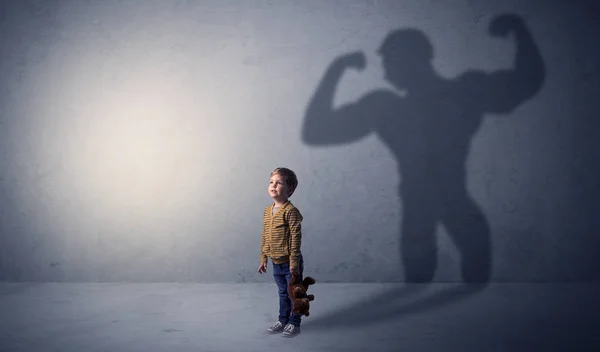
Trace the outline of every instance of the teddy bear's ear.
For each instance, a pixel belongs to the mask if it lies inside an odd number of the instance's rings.
[[[307,295],[307,297],[309,301],[313,301],[315,298],[316,297],[312,294],[308,294],[310,295]]]
[[[316,283],[316,280],[313,278],[309,276],[308,276],[304,278],[303,283],[307,284],[308,285],[312,285]]]
[[[302,286],[304,286],[307,290],[309,286],[315,284],[316,281],[311,277],[305,277],[302,282]]]

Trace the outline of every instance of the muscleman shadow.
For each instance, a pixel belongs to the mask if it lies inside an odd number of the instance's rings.
[[[347,69],[364,69],[366,59],[363,53],[352,53],[339,57],[328,67],[307,108],[302,134],[303,141],[310,146],[327,146],[355,142],[372,133],[376,133],[396,158],[401,182],[398,194],[402,204],[400,231],[400,250],[406,283],[428,283],[433,281],[437,266],[436,225],[442,224],[459,250],[463,280],[478,290],[490,280],[492,272],[492,247],[490,229],[486,217],[469,194],[466,183],[466,163],[472,138],[476,134],[485,113],[508,114],[535,95],[541,89],[545,76],[545,68],[540,54],[523,20],[515,15],[501,15],[490,23],[490,35],[497,37],[512,37],[517,48],[514,68],[491,73],[470,71],[451,79],[440,77],[432,66],[433,48],[425,34],[416,29],[400,29],[392,32],[384,40],[378,52],[381,56],[386,78],[393,88],[373,91],[356,101],[334,109],[333,99],[337,85]],[[403,305],[395,311],[389,309],[392,298],[396,299],[402,294],[397,290],[363,302],[364,309],[377,312],[368,314],[374,319],[447,303],[474,290],[463,288],[436,295],[409,307]],[[343,320],[358,307],[354,305],[323,320],[332,322]],[[315,319],[308,319],[307,324],[319,324]]]

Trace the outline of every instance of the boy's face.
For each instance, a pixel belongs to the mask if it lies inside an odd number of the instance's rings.
[[[270,179],[268,191],[270,196],[274,199],[281,200],[289,198],[290,194],[290,190],[285,181],[280,175],[274,174]]]

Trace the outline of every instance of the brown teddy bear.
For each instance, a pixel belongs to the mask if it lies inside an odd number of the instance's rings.
[[[302,282],[299,282],[299,273],[293,272],[290,282],[288,286],[288,293],[293,303],[292,312],[299,315],[310,316],[309,310],[310,306],[309,301],[314,301],[314,295],[310,294],[307,294],[308,287],[316,283],[315,279],[311,277],[305,277]]]
[[[301,315],[309,316],[310,315],[309,310],[310,306],[309,301],[315,300],[314,299],[314,295],[310,294],[303,298],[298,298],[293,301],[293,306],[292,310],[294,314]]]

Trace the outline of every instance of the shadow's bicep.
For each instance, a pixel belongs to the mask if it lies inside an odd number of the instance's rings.
[[[368,135],[373,129],[373,121],[366,112],[369,110],[365,105],[365,101],[361,100],[357,102],[344,104],[330,111],[323,111],[312,116],[313,123],[309,126],[305,125],[303,136],[305,142],[316,145],[325,145],[347,143],[356,141]]]
[[[476,105],[481,112],[486,113],[509,114],[522,104],[531,98],[534,94],[526,82],[524,82],[518,77],[514,71],[503,70],[488,74],[480,73],[473,73],[464,78],[463,83],[468,96],[472,103]]]

